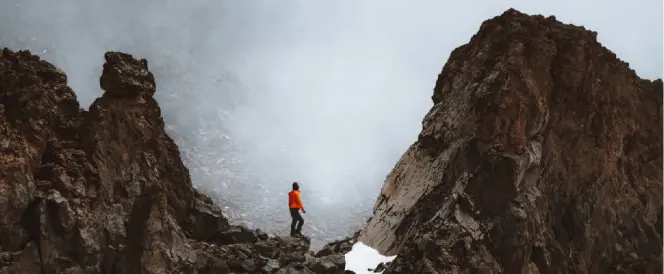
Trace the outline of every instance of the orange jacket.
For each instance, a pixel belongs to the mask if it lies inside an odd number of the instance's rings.
[[[288,193],[289,199],[289,203],[288,201],[289,207],[290,208],[298,208],[304,211],[304,208],[302,202],[301,203],[300,192],[297,190],[293,190]]]

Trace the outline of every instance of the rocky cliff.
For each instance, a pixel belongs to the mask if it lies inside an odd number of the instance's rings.
[[[183,165],[177,147],[165,132],[159,106],[153,97],[156,90],[153,74],[149,72],[146,60],[138,60],[126,54],[115,52],[106,53],[100,84],[104,92],[87,111],[80,109],[74,93],[68,86],[63,72],[26,51],[16,52],[5,49],[0,54],[0,273],[326,273],[342,273],[344,266],[344,255],[331,252],[316,256],[308,251],[310,242],[305,238],[282,238],[236,226],[231,226],[211,200],[193,190],[187,168]]]
[[[421,133],[388,176],[374,210],[374,215],[360,235],[361,240],[388,254],[399,254],[385,273],[662,273],[662,82],[641,79],[613,53],[598,43],[595,32],[559,22],[553,17],[529,16],[511,9],[500,16],[485,21],[469,42],[453,51],[438,78],[432,98],[434,105],[424,119]]]

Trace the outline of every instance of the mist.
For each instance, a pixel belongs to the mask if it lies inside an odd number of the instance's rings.
[[[119,50],[147,59],[157,82],[157,95],[169,133],[177,142],[197,188],[215,198],[233,220],[274,233],[287,231],[290,218],[286,209],[286,194],[294,180],[300,183],[306,209],[305,232],[320,241],[345,236],[357,229],[371,213],[373,203],[386,176],[420,131],[422,118],[432,104],[430,99],[436,78],[451,51],[469,40],[483,21],[500,14],[511,7],[530,14],[555,15],[559,20],[597,31],[599,40],[645,78],[653,79],[662,77],[662,0],[626,1],[465,1],[451,3],[443,1],[362,1],[282,1],[146,0],[142,1],[114,0],[0,0],[0,45],[14,49],[28,49],[63,69],[84,108],[102,93],[98,83],[105,50]]]

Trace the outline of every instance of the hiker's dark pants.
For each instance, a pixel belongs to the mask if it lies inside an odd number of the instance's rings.
[[[290,208],[290,213],[292,218],[291,229],[291,235],[301,233],[301,231],[304,221],[302,217],[299,212],[299,208]]]

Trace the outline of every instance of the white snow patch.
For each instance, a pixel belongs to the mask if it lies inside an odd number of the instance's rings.
[[[352,247],[351,251],[345,254],[345,259],[346,263],[345,270],[351,270],[358,274],[372,274],[375,273],[368,270],[369,269],[374,269],[378,264],[390,262],[394,260],[397,256],[385,256],[381,255],[378,251],[368,246],[363,243],[358,241]]]

